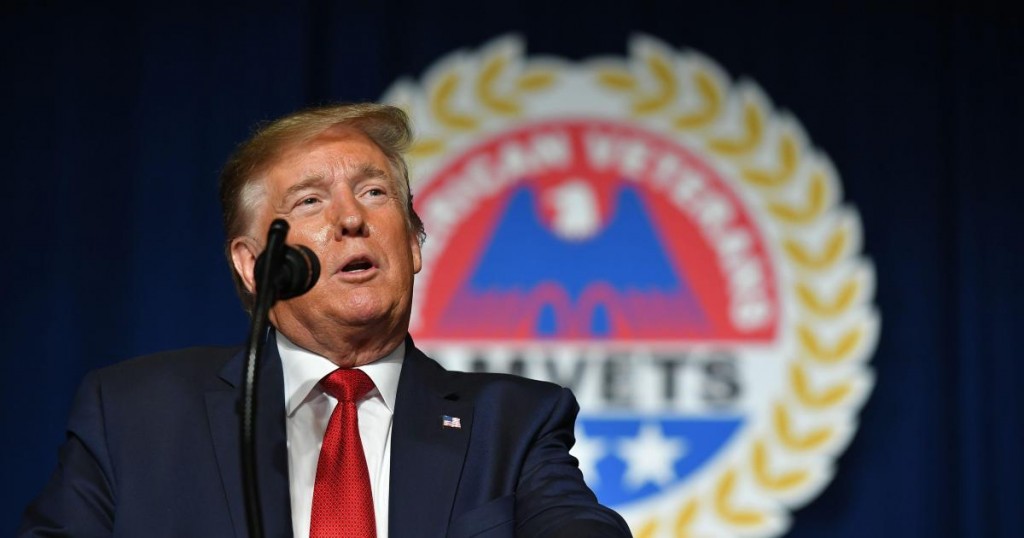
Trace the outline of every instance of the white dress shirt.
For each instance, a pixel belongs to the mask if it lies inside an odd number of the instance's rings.
[[[293,531],[296,538],[309,536],[313,493],[321,444],[331,415],[337,402],[335,398],[322,391],[317,383],[338,367],[327,359],[295,345],[282,334],[277,333],[277,344],[283,367],[291,508]],[[376,387],[357,403],[359,430],[368,468],[378,538],[387,538],[392,419],[405,346],[403,342],[391,353],[375,362],[358,367],[370,377]]]

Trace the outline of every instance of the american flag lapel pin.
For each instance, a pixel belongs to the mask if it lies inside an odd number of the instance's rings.
[[[461,429],[461,419],[458,417],[447,415],[442,415],[442,426],[448,428]]]

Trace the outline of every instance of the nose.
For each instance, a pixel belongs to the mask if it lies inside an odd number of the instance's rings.
[[[367,235],[367,229],[363,205],[359,203],[351,189],[342,188],[336,198],[337,202],[334,208],[335,239],[340,240],[346,237],[362,237]]]

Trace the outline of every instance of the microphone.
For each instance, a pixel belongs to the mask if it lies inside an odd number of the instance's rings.
[[[260,538],[264,537],[259,497],[255,441],[258,374],[257,363],[267,336],[268,312],[277,300],[296,297],[310,290],[318,280],[320,272],[320,264],[314,253],[307,246],[286,246],[285,241],[290,226],[284,219],[276,219],[270,225],[265,249],[257,258],[255,266],[255,296],[242,383],[240,430],[240,442],[243,492],[245,503],[246,520],[250,537]]]
[[[262,290],[257,286],[257,293],[270,292],[274,301],[293,298],[308,292],[318,281],[320,273],[320,265],[318,259],[312,250],[302,245],[290,246],[284,242],[289,229],[287,222],[282,219],[277,219],[271,224],[267,238],[267,246],[256,260],[255,270],[257,283],[269,283],[269,290]]]

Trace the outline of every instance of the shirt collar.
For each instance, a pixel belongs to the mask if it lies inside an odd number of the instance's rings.
[[[278,351],[282,360],[285,400],[287,415],[291,416],[303,403],[323,393],[317,388],[318,381],[339,367],[325,358],[296,345],[278,331],[276,335]],[[368,375],[375,385],[376,392],[371,391],[370,396],[380,395],[390,412],[394,413],[398,383],[405,352],[405,344],[404,339],[396,348],[387,355],[373,362],[356,367]]]

